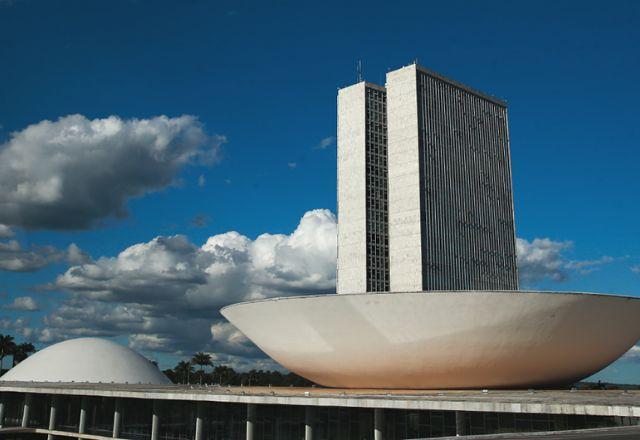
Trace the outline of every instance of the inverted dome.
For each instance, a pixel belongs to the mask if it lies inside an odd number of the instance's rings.
[[[0,377],[0,381],[64,382],[122,383],[166,384],[170,382],[154,364],[133,350],[129,348],[105,339],[93,338],[79,338],[58,343],[37,352],[23,361]]]
[[[600,370],[626,352],[640,337],[640,298],[590,294],[516,291],[433,291],[435,292],[344,294],[280,298],[241,303],[222,308],[221,313],[259,347],[284,367],[319,384],[332,387],[448,389],[457,388],[523,388],[571,384]]]

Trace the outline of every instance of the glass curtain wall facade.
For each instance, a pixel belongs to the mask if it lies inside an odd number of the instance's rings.
[[[418,67],[417,76],[419,136],[422,164],[422,196],[424,200],[423,257],[423,290],[514,290],[518,288],[517,278],[509,140],[507,128],[507,110],[504,104],[480,95]]]
[[[386,115],[386,93],[382,88],[366,87],[366,119],[367,123],[366,140],[366,221],[367,254],[366,258],[367,266],[367,292],[382,292],[389,291],[390,284],[389,277],[389,252],[388,219],[387,168],[387,138]]]
[[[510,153],[506,103],[413,64],[387,74],[387,106],[390,263],[391,291],[478,290],[518,290]]]
[[[388,73],[386,87],[364,82],[340,90],[338,94],[338,293],[453,290],[518,290],[518,285],[507,109],[505,103],[414,64]]]

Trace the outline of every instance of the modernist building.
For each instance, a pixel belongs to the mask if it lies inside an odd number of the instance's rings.
[[[592,431],[581,431],[580,436],[568,436],[566,440],[612,438],[623,440],[637,439],[640,434],[639,418],[640,408],[638,392],[630,391],[625,394],[618,391],[594,393],[589,391],[507,392],[412,392],[399,394],[384,392],[359,393],[348,390],[306,389],[287,389],[161,385],[0,383],[0,439],[60,439],[70,438],[94,440],[124,439],[141,440],[393,440],[444,437],[451,440],[457,435],[473,435],[492,433],[520,433],[517,438],[521,440],[562,439],[557,431],[596,428]],[[523,436],[524,432],[539,432],[535,437]],[[514,439],[508,434],[491,439]],[[555,431],[547,436],[541,432]]]
[[[55,439],[72,438],[94,440],[121,439],[154,440],[369,440],[422,438],[507,432],[526,432],[597,428],[613,429],[616,435],[640,435],[640,392],[538,391],[475,391],[457,392],[329,389],[309,388],[235,387],[170,384],[157,367],[132,350],[109,341],[93,338],[82,338],[53,345],[33,355],[0,378],[0,439]]]
[[[155,366],[130,349],[96,338],[67,341],[41,350],[0,378],[0,437],[10,440],[44,438],[186,440],[384,440],[581,429],[566,438],[640,438],[640,391],[535,390],[528,388],[571,384],[598,371],[626,352],[639,338],[640,299],[608,295],[507,290],[517,288],[508,134],[505,104],[413,64],[388,74],[386,88],[363,82],[341,90],[338,99],[339,294],[264,299],[227,306],[220,312],[282,366],[328,388],[291,388],[173,385]],[[553,432],[524,438],[564,438]],[[514,438],[510,434],[490,438]]]
[[[386,88],[364,82],[339,90],[338,100],[338,293],[441,290],[514,290],[518,288],[507,110],[504,102],[413,64],[387,74]]]
[[[526,292],[518,290],[507,112],[506,103],[414,64],[387,73],[385,87],[363,81],[338,91],[338,259],[337,294],[257,300],[225,307],[220,312],[268,355],[284,367],[320,385],[339,388],[382,389],[444,389],[521,388],[569,385],[596,373],[626,352],[639,338],[640,299],[569,292]]]

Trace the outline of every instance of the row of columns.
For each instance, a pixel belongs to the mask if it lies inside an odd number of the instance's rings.
[[[88,406],[89,402],[87,397],[82,397],[78,426],[78,434],[82,434],[86,433],[87,417]],[[48,430],[53,431],[56,429],[58,405],[58,396],[53,396],[49,410]],[[116,399],[114,415],[113,432],[113,438],[117,438],[119,434],[121,422],[121,403],[120,399]],[[21,423],[21,427],[25,428],[28,427],[32,398],[32,394],[26,394],[24,403]],[[0,428],[4,427],[3,426],[5,404],[0,401]],[[47,434],[47,440],[54,440],[53,434]],[[153,440],[158,440],[157,437]],[[154,412],[156,418],[157,416]]]
[[[255,440],[255,435],[256,409],[256,404],[249,403],[247,406],[246,429],[246,440]],[[313,440],[313,422],[314,408],[310,406],[305,406],[305,440]],[[196,433],[195,440],[202,440],[202,438],[198,437],[197,424],[196,422]],[[382,440],[382,437],[376,437],[376,440]]]
[[[256,404],[248,403],[247,407],[246,420],[246,440],[255,440]],[[205,414],[204,408],[205,402],[197,402],[194,440],[203,440],[204,435],[203,430]],[[380,408],[374,408],[374,440],[384,440],[384,410]],[[150,440],[158,440],[160,424],[160,403],[154,399],[153,406]],[[122,399],[116,398],[114,411],[112,437],[119,438],[122,420]],[[310,406],[305,406],[305,440],[313,440],[313,424],[314,408]],[[86,430],[88,403],[87,397],[82,397],[78,428],[78,434],[84,434]],[[455,411],[456,425],[456,436],[462,436],[466,434],[466,414],[461,411]],[[56,427],[56,416],[58,405],[58,396],[53,396],[49,412],[48,430],[53,431]],[[27,394],[24,402],[21,426],[24,428],[28,427],[29,415],[32,399],[32,394]],[[4,419],[5,405],[0,401],[0,429]],[[53,440],[53,435],[48,433],[47,440]]]

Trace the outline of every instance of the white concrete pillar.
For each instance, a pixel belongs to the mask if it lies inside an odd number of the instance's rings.
[[[55,430],[56,426],[56,415],[58,404],[58,396],[52,396],[50,406],[48,429],[50,431]],[[49,433],[47,436],[47,440],[53,440],[54,438],[53,434]]]
[[[455,413],[456,431],[456,436],[462,436],[466,435],[466,415],[464,411],[456,411]]]
[[[87,397],[82,397],[81,400],[81,404],[79,420],[78,427],[78,433],[83,434],[86,432],[87,415],[87,411],[88,401]]]
[[[150,440],[158,440],[159,434],[160,423],[160,419],[159,414],[160,406],[158,401],[154,400],[153,403],[153,411],[151,429],[151,433]]]
[[[255,416],[256,408],[255,404],[248,403],[247,406],[247,410],[246,433],[246,440],[254,440],[254,432]]]
[[[204,412],[205,414],[204,407],[204,402],[197,402],[196,414],[196,418],[195,431],[194,440],[203,440],[203,434]]]
[[[313,440],[313,424],[314,408],[311,406],[306,406],[305,411],[305,440]]]
[[[122,418],[122,403],[121,399],[117,398],[116,397],[114,407],[114,415],[113,422],[112,437],[117,439],[120,435],[121,424]]]
[[[26,394],[25,396],[25,400],[23,406],[23,415],[21,423],[21,427],[25,428],[26,427],[28,426],[29,416],[29,410],[31,402],[31,394]]]
[[[5,410],[5,406],[4,402],[0,401],[0,429],[3,428],[4,414]]]
[[[384,440],[383,428],[384,430],[384,410],[381,408],[374,408],[374,440]]]

